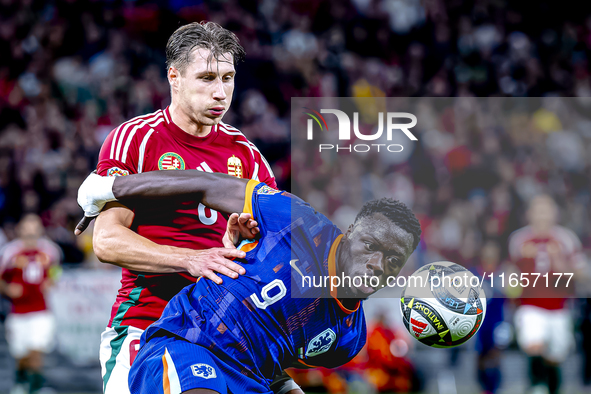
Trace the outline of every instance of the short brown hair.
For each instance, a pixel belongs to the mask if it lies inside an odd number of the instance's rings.
[[[199,23],[195,22],[183,26],[179,28],[172,34],[167,43],[166,50],[166,59],[167,69],[173,65],[182,73],[189,62],[191,53],[196,48],[202,48],[210,50],[211,54],[208,60],[217,59],[223,54],[230,53],[233,57],[234,63],[236,63],[244,58],[245,54],[244,48],[240,45],[238,37],[233,33],[214,22],[207,22],[203,21]]]

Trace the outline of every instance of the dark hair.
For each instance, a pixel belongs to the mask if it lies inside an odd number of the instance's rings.
[[[413,236],[413,251],[418,246],[421,234],[421,228],[418,220],[412,211],[403,202],[389,198],[382,198],[382,199],[370,201],[364,204],[360,211],[355,218],[355,224],[362,218],[373,216],[374,213],[381,213],[397,226]]]
[[[209,49],[211,53],[207,60],[210,61],[214,58],[219,59],[220,55],[228,53],[232,55],[235,64],[244,58],[245,54],[244,48],[240,45],[238,37],[233,33],[214,22],[207,22],[203,21],[199,23],[195,22],[183,26],[179,28],[172,34],[167,43],[166,48],[166,60],[167,68],[173,65],[182,73],[189,62],[191,53],[196,48],[202,48]]]

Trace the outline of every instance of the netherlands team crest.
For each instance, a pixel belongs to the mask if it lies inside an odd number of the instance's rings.
[[[199,377],[206,379],[210,379],[218,377],[217,376],[216,371],[214,368],[207,364],[199,363],[200,364],[195,364],[190,367],[194,376]]]
[[[176,153],[172,152],[169,152],[164,154],[159,158],[158,165],[159,170],[185,170],[185,163],[182,157]]]
[[[311,357],[327,352],[330,348],[336,339],[336,333],[332,329],[328,328],[319,334],[310,341],[307,348],[306,353],[305,352],[306,357]]]
[[[232,155],[228,160],[227,164],[228,168],[228,174],[235,177],[239,178],[243,178],[243,167],[242,163],[240,159],[234,155]]]

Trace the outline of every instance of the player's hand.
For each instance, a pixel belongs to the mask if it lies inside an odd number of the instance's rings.
[[[81,234],[90,224],[96,217],[96,216],[91,217],[87,216],[83,216],[83,217],[79,222],[76,227],[73,233],[77,236]]]
[[[19,284],[15,283],[10,283],[8,284],[7,284],[5,289],[4,291],[6,295],[7,296],[12,299],[16,299],[21,297],[23,294],[23,286]]]
[[[228,220],[226,232],[223,237],[223,245],[227,248],[235,248],[241,237],[245,239],[253,239],[260,231],[258,224],[252,217],[250,214],[246,213],[232,213]]]
[[[79,205],[84,211],[84,216],[77,226],[74,232],[76,236],[80,234],[86,229],[93,219],[97,217],[107,202],[116,201],[112,191],[112,187],[116,177],[102,177],[93,172],[85,180],[79,188],[77,200]]]
[[[246,253],[234,248],[213,248],[205,250],[196,250],[187,255],[188,259],[186,269],[191,275],[197,277],[202,276],[211,280],[218,284],[223,284],[222,279],[215,273],[219,273],[234,279],[246,272],[244,268],[230,259],[233,258],[244,258]]]

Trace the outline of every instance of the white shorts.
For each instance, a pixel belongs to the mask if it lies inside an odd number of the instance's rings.
[[[550,310],[530,305],[525,305],[518,308],[515,313],[515,323],[517,334],[517,339],[519,346],[523,349],[533,345],[542,344],[544,345],[542,356],[547,359],[559,363],[565,361],[574,342],[574,336],[571,315],[569,309]]]
[[[5,321],[6,335],[9,351],[14,358],[19,359],[23,358],[31,351],[37,351],[47,353],[54,349],[55,343],[55,322],[53,317],[49,311],[39,311],[21,314],[10,313]]]
[[[118,327],[107,327],[101,335],[100,353],[99,357],[101,366],[101,372],[103,379],[103,390],[104,394],[129,394],[128,376],[132,362],[139,350],[140,338],[144,330],[130,326],[120,326]]]

